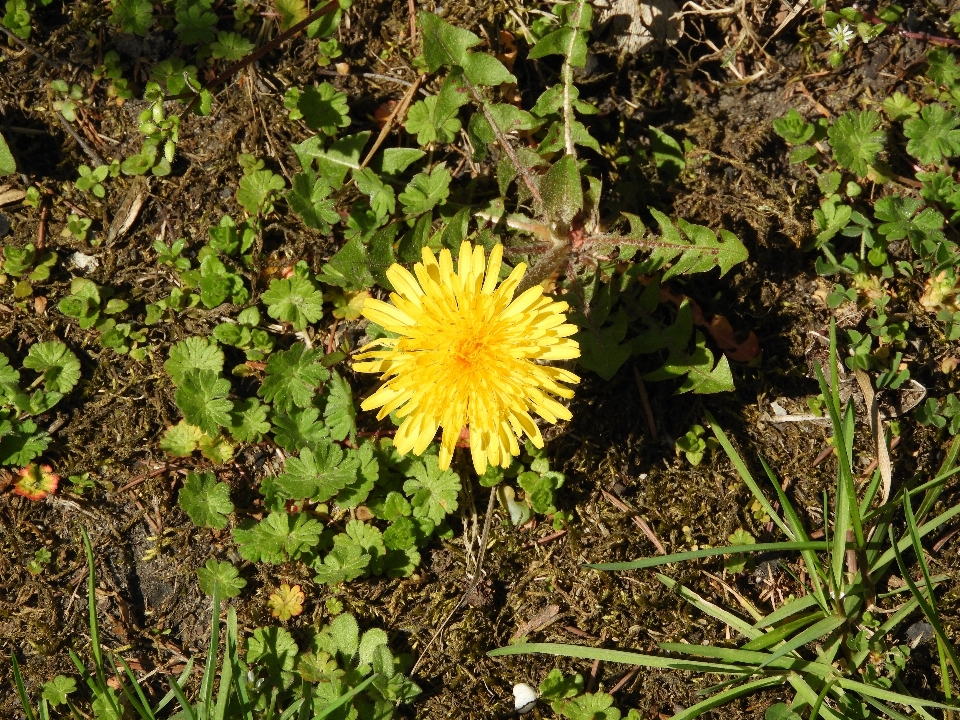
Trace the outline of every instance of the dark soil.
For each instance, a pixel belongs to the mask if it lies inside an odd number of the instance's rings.
[[[829,317],[812,255],[799,249],[814,234],[811,214],[820,199],[808,175],[788,163],[788,150],[769,124],[792,107],[815,118],[818,103],[834,116],[910,80],[927,45],[887,34],[829,71],[818,19],[804,11],[765,47],[746,42],[734,61],[744,76],[766,69],[759,79],[739,83],[705,43],[733,46],[742,18],[687,18],[688,35],[674,49],[626,58],[601,40],[591,46],[596,59],[579,79],[581,96],[602,108],[590,129],[619,155],[647,142],[647,126],[657,126],[694,147],[679,180],[655,182],[620,200],[628,212],[653,204],[675,218],[733,231],[749,248],[750,259],[721,280],[714,273],[672,286],[697,301],[708,315],[721,312],[740,333],[756,332],[763,354],[750,364],[733,364],[737,392],[718,396],[675,395],[672,383],[645,383],[658,433],[651,434],[631,363],[608,382],[589,377],[577,390],[572,421],[548,438],[552,465],[568,475],[557,504],[576,516],[568,534],[545,543],[550,524],[513,528],[496,509],[482,582],[432,646],[429,639],[460,601],[477,548],[462,542],[482,522],[489,491],[474,486],[452,541],[436,543],[413,578],[347,583],[335,596],[367,626],[383,627],[420,662],[414,679],[425,691],[407,715],[425,720],[506,717],[513,709],[512,686],[519,681],[536,685],[553,666],[589,674],[592,687],[612,689],[630,668],[534,656],[490,660],[484,653],[509,642],[533,618],[557,605],[555,619],[527,633],[529,641],[578,643],[651,652],[658,642],[727,643],[729,634],[662,586],[652,572],[598,573],[581,566],[656,554],[655,547],[603,493],[612,493],[633,506],[670,552],[722,543],[741,526],[758,538],[771,537],[750,511],[751,495],[721,453],[710,454],[695,468],[671,445],[710,409],[750,463],[761,453],[814,518],[835,475],[833,459],[812,466],[830,435],[822,425],[763,423],[774,399],[795,413],[818,391],[806,368],[807,331],[824,329]],[[103,4],[84,1],[39,10],[30,44],[50,65],[12,42],[1,49],[0,96],[4,129],[24,175],[5,179],[17,188],[37,181],[52,189],[48,215],[20,204],[0,208],[12,225],[4,244],[44,241],[61,256],[51,278],[24,303],[0,285],[0,349],[17,365],[33,341],[62,339],[82,358],[81,385],[42,420],[55,439],[45,458],[63,478],[88,471],[99,483],[94,491],[78,496],[64,483],[56,498],[37,504],[6,491],[0,497],[0,658],[17,652],[31,695],[58,673],[74,674],[66,649],[89,652],[81,527],[90,533],[98,565],[98,608],[103,644],[152,676],[155,691],[190,658],[207,652],[211,604],[196,583],[196,569],[212,556],[236,561],[249,584],[235,601],[243,634],[271,621],[266,598],[283,581],[309,587],[306,612],[287,624],[293,633],[324,620],[330,589],[315,585],[304,567],[241,564],[228,533],[197,529],[177,505],[176,493],[188,469],[204,468],[203,461],[176,461],[158,449],[158,438],[179,416],[163,361],[172,342],[211,330],[221,313],[199,309],[148,329],[153,352],[141,363],[107,350],[55,309],[71,282],[63,259],[80,249],[101,263],[88,277],[140,307],[169,290],[170,277],[149,251],[154,239],[202,239],[223,213],[244,216],[233,198],[240,175],[237,154],[251,152],[288,177],[297,163],[288,145],[304,138],[282,109],[284,87],[329,80],[348,93],[356,130],[376,128],[373,112],[406,89],[363,72],[411,80],[407,3],[357,2],[339,36],[350,75],[333,78],[317,73],[315,44],[301,37],[286,43],[218,90],[212,116],[185,119],[172,175],[146,181],[147,197],[130,232],[97,248],[59,235],[77,207],[102,231],[113,223],[134,180],[118,177],[102,202],[73,188],[77,167],[92,160],[55,119],[48,84],[57,78],[89,86],[91,69],[110,48],[121,52],[142,87],[152,62],[180,53],[173,33],[144,39],[115,35]],[[343,241],[307,230],[290,214],[267,222],[255,295],[285,266],[305,258],[316,272]],[[617,704],[656,719],[695,703],[713,678],[643,669],[617,691]],[[136,120],[143,102],[111,103],[100,92],[83,112],[92,130],[84,138],[103,157],[124,157],[140,149]],[[239,514],[256,512],[256,486],[277,461],[270,446],[246,448],[217,475],[229,484]],[[893,457],[895,481],[939,465],[945,442],[909,420]],[[759,607],[769,609],[797,588],[786,571],[795,561],[783,556],[756,573],[724,578]],[[492,38],[518,7],[500,0],[445,3],[445,17]],[[668,566],[665,573],[725,607],[742,611],[721,584],[722,562]],[[933,339],[916,352],[913,375],[940,397],[956,387],[956,378],[940,373],[938,360],[954,349]],[[936,650],[916,650],[906,676],[912,691],[923,694],[937,687]],[[516,66],[525,103],[530,105],[556,70],[548,63],[525,62],[523,46]],[[781,21],[778,3],[756,2],[745,11],[759,37],[770,38]],[[712,716],[756,719],[781,693],[741,698]],[[22,718],[7,660],[0,663],[0,718]],[[960,632],[960,593],[953,587],[939,599],[949,633]],[[931,555],[935,572],[954,572],[960,559],[955,539]],[[49,548],[54,560],[36,577],[25,569],[38,548]],[[918,310],[911,320],[918,333],[934,323]],[[327,317],[309,332],[321,338],[330,331]],[[863,431],[863,467],[874,457]],[[528,717],[552,717],[543,707]],[[0,470],[0,489],[12,479]],[[957,501],[954,488],[940,502]]]

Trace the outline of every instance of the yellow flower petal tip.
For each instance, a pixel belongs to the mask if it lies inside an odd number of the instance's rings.
[[[570,417],[569,411],[551,396],[570,398],[574,392],[561,383],[576,384],[580,378],[569,371],[541,363],[579,357],[580,351],[564,315],[567,305],[543,295],[539,285],[514,298],[513,294],[525,269],[519,265],[505,282],[497,286],[503,254],[502,245],[495,246],[485,264],[483,249],[463,242],[456,264],[446,248],[437,257],[428,247],[423,249],[423,262],[414,265],[413,274],[396,263],[386,272],[395,290],[390,303],[367,299],[361,314],[400,337],[371,343],[356,358],[355,371],[380,373],[385,383],[362,404],[365,411],[380,408],[380,418],[396,410],[403,420],[394,440],[399,452],[421,454],[442,427],[440,468],[447,469],[461,432],[469,437],[474,469],[481,475],[489,464],[506,467],[519,452],[524,434],[539,448],[544,442],[532,414],[551,422]]]

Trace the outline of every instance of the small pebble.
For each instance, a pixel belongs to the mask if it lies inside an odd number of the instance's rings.
[[[538,698],[538,692],[532,687],[525,683],[519,683],[514,686],[513,693],[515,700],[515,708],[518,714],[524,714],[532,710],[536,703]]]

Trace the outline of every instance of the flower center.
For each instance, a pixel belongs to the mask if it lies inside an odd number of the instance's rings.
[[[461,371],[467,371],[475,369],[485,353],[486,347],[486,342],[474,332],[471,332],[455,342],[453,352],[455,361]]]

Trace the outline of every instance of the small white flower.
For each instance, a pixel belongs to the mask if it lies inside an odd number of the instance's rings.
[[[836,46],[840,50],[846,52],[850,47],[850,42],[857,36],[852,27],[847,22],[841,22],[828,31],[831,44]]]
[[[518,714],[524,714],[532,710],[538,699],[538,691],[526,683],[519,683],[514,686],[513,693],[515,700],[515,708]]]

